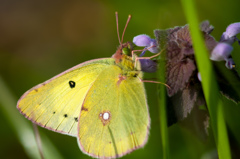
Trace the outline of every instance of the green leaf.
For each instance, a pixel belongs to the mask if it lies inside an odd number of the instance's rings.
[[[216,144],[217,145],[218,153],[220,159],[230,159],[231,157],[228,138],[227,133],[227,131],[224,118],[223,109],[223,103],[219,97],[219,91],[215,76],[212,65],[209,59],[209,54],[204,44],[203,39],[201,36],[199,28],[199,24],[196,11],[195,5],[193,0],[182,0],[182,4],[184,9],[187,20],[190,26],[190,32],[192,37],[193,45],[195,51],[195,55],[197,63],[198,68],[201,74],[202,82],[202,83],[204,94],[207,104],[210,115],[212,127]]]
[[[163,159],[168,159],[170,155],[169,150],[168,131],[167,123],[168,123],[167,119],[166,98],[166,86],[161,84],[160,84],[158,88],[159,100],[159,113],[160,127],[162,144],[163,152]],[[159,62],[159,69],[157,73],[158,73],[159,80],[162,82],[165,81],[165,61],[163,60],[160,61],[162,62]],[[160,46],[164,46],[167,45],[162,43],[165,43],[166,42],[167,34],[165,31],[162,31],[161,34],[161,38],[162,38]],[[159,60],[161,59],[166,59],[166,51],[163,51],[161,55]]]
[[[18,111],[16,107],[17,102],[16,100],[0,76],[0,109],[3,113],[5,116],[6,120],[11,126],[16,135],[23,147],[26,153],[29,157],[30,158],[41,158],[40,154],[38,150],[37,142],[36,142],[33,129],[29,124],[28,122]],[[43,153],[45,158],[59,158],[59,159],[63,158],[61,155],[54,146],[45,135],[41,135],[42,142],[43,148]]]

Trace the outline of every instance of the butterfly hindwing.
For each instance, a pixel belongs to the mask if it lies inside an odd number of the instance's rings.
[[[103,70],[108,66],[113,64],[114,60],[110,58],[105,59],[95,60],[86,62],[82,64],[76,66],[60,74],[45,82],[34,87],[25,93],[20,99],[17,107],[20,111],[27,118],[33,122],[41,126],[58,132],[67,134],[75,136],[77,135],[77,129],[80,111],[82,106],[82,104],[88,90],[101,72]]]
[[[113,65],[102,71],[89,90],[84,101],[80,116],[78,138],[80,147],[84,152],[93,156],[102,158],[119,157],[134,150],[135,149],[141,147],[146,143],[148,136],[148,131],[150,122],[144,86],[140,79],[137,77],[128,77],[123,79],[119,76],[122,74],[122,70],[117,66]]]

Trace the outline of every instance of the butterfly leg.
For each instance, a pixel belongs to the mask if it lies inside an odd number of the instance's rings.
[[[153,83],[162,84],[164,85],[170,89],[172,88],[168,85],[162,82],[154,81],[147,80],[139,79],[143,82]]]
[[[148,50],[153,47],[155,47],[155,45],[153,45],[149,47],[145,47],[144,49],[138,50],[132,50],[132,58],[134,54],[134,52],[143,52],[139,55],[142,56],[143,56],[147,50]]]
[[[163,48],[160,52],[152,56],[148,57],[139,57],[137,56],[135,60],[134,66],[135,68],[137,64],[137,60],[142,59],[150,60],[151,59],[158,56],[164,51],[166,50],[164,49]],[[152,45],[151,47],[153,47]],[[148,49],[149,49],[149,48],[148,47]],[[134,51],[135,51],[135,50],[134,49]]]

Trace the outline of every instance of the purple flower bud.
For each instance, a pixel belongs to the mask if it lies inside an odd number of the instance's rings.
[[[225,32],[228,37],[230,38],[237,35],[239,32],[240,34],[240,22],[236,23],[234,23],[229,25],[226,29],[226,32]]]
[[[155,39],[151,39],[151,41],[149,47],[150,47],[152,48],[147,49],[151,52],[154,53],[158,53],[159,52],[159,48],[157,46],[156,40]],[[151,47],[152,45],[153,47]]]
[[[212,50],[210,59],[214,61],[220,61],[227,60],[231,53],[233,49],[234,48],[230,45],[226,43],[221,42],[217,44],[213,50]]]
[[[149,59],[139,59],[139,60],[141,64],[141,70],[144,72],[149,72],[150,73],[158,71],[157,70],[157,62],[154,61]]]
[[[202,81],[200,72],[198,72],[197,76],[199,81],[201,82]]]
[[[141,46],[146,48],[144,49],[148,49],[150,52],[154,53],[158,53],[159,52],[159,48],[157,47],[157,43],[155,39],[151,39],[148,35],[143,34],[141,35],[135,36],[133,39],[133,43],[136,45],[141,47]],[[145,52],[144,50],[140,56],[143,56]]]
[[[229,69],[231,69],[235,67],[235,64],[232,58],[230,58],[226,60],[226,62],[225,66]]]
[[[229,25],[226,29],[226,30],[222,35],[220,41],[221,42],[225,42],[231,44],[233,44],[237,39],[235,36],[240,33],[240,22],[236,23],[234,23]]]
[[[133,38],[133,43],[138,46],[145,46],[143,47],[148,46],[149,46],[151,42],[151,38],[147,35],[144,34],[136,36]]]

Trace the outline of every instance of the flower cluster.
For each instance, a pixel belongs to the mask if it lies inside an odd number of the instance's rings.
[[[147,50],[153,53],[157,53],[161,50],[165,50],[165,55],[163,60],[165,61],[165,81],[169,88],[167,88],[167,102],[168,124],[169,126],[179,121],[188,121],[184,119],[188,119],[189,125],[194,125],[197,134],[201,133],[204,139],[208,133],[207,129],[209,125],[209,117],[207,109],[206,110],[200,109],[200,106],[206,106],[206,101],[202,89],[201,76],[198,70],[196,63],[193,45],[188,25],[177,26],[176,27],[163,30],[159,29],[153,31],[157,40],[152,39],[147,35],[142,34],[134,37],[133,42],[136,46],[145,47],[140,56],[143,56],[146,51]],[[232,44],[237,41],[240,43],[236,36],[236,35],[240,33],[240,23],[234,23],[228,26],[226,30],[222,35],[220,40],[217,42],[211,34],[214,28],[207,20],[201,23],[200,28],[206,47],[209,53],[209,57],[212,61],[214,69],[216,73],[216,82],[218,83],[221,94],[235,102],[240,102],[240,96],[238,92],[236,92],[234,88],[239,88],[240,84],[240,77],[238,73],[234,68],[235,65],[231,55],[233,49]],[[143,72],[153,72],[157,70],[157,65],[156,61],[149,59],[139,59],[141,64],[141,68]],[[233,82],[229,81],[222,73],[223,72],[227,73]],[[224,63],[216,62],[214,61],[225,61],[225,67]]]
[[[230,56],[233,49],[232,44],[236,41],[240,42],[239,41],[236,36],[239,32],[240,34],[240,23],[238,22],[239,23],[234,23],[229,25],[224,33],[223,33],[219,42],[215,47],[211,53],[211,55],[210,59],[214,61],[226,61],[226,64],[225,64],[228,69],[232,69],[234,66],[235,65],[233,60]]]
[[[143,47],[145,47],[140,55],[139,55],[140,57],[144,55],[147,50],[153,53],[158,53],[160,50],[155,39],[151,39],[148,35],[143,34],[141,35],[135,36],[133,39],[133,43],[138,46]],[[139,60],[141,64],[141,68],[143,72],[150,72],[148,73],[155,72],[157,69],[157,63],[154,61],[150,59],[139,59]]]
[[[211,52],[210,57],[211,60],[216,61],[226,61],[226,64],[225,64],[228,69],[232,69],[235,65],[235,64],[233,60],[230,55],[233,49],[232,44],[236,41],[238,41],[240,45],[240,40],[237,39],[236,35],[240,33],[240,22],[237,23],[234,23],[229,25],[226,30],[222,35],[220,40],[216,45]],[[139,55],[142,56],[143,56],[147,50],[153,53],[157,53],[161,50],[160,49],[155,39],[151,39],[148,35],[142,34],[137,36],[136,35],[133,39],[133,42],[136,46],[145,47],[143,52]],[[144,66],[150,63],[149,60],[145,59],[146,60],[141,60],[141,64],[142,62]],[[213,27],[210,27],[209,34],[213,29]]]

